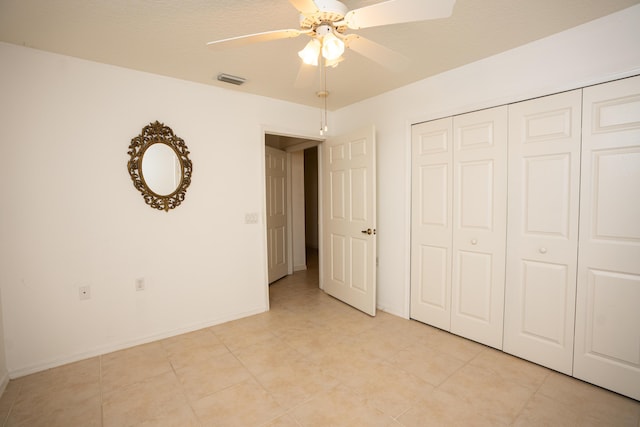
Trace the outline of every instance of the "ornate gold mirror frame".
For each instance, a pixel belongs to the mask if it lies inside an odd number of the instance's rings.
[[[188,156],[189,152],[185,142],[174,134],[172,129],[157,121],[144,127],[141,134],[131,140],[128,153],[130,157],[128,164],[128,170],[134,186],[142,195],[146,203],[154,209],[167,211],[180,205],[185,198],[186,191],[191,182],[193,165]],[[151,189],[145,180],[143,169],[143,161],[145,153],[155,144],[164,144],[171,148],[175,154],[179,166],[180,178],[175,190],[168,194],[158,194]]]

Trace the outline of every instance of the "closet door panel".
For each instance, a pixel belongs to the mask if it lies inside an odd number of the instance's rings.
[[[507,168],[506,164],[507,142],[507,106],[474,112],[454,117],[453,125],[454,137],[453,165],[454,169],[453,220],[453,251],[451,332],[499,349],[502,348],[506,217],[506,190]]]
[[[580,238],[576,308],[576,323],[574,376],[640,400],[640,90],[640,77],[633,77],[584,89],[584,106],[580,226]]]
[[[509,169],[507,253],[505,303],[504,351],[570,375],[572,371],[576,276],[577,262],[580,155],[581,90],[564,93],[509,105]]]
[[[411,299],[410,316],[417,320],[446,330],[450,330],[452,233],[452,118],[446,118],[412,126],[412,220],[411,263]]]

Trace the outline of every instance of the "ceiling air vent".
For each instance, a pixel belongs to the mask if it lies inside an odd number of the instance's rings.
[[[217,80],[228,83],[236,85],[241,85],[245,83],[247,79],[240,77],[222,73],[217,76]]]

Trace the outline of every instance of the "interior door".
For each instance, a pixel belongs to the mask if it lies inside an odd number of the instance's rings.
[[[576,377],[640,400],[640,76],[583,89],[583,138],[578,269],[574,371]]]
[[[412,205],[411,234],[411,287],[410,318],[450,331],[452,226],[452,117],[442,119],[418,124],[412,126]]]
[[[509,170],[507,256],[505,304],[504,351],[570,375],[573,367],[573,346],[577,263],[582,91],[577,90],[509,105]]]
[[[329,139],[323,143],[323,204],[322,279],[325,292],[374,317],[376,310],[376,185],[375,129],[371,127],[342,136]]]
[[[453,118],[453,223],[451,321],[451,332],[496,348],[502,349],[505,271],[507,166],[507,107],[503,106],[461,115]]]
[[[287,203],[286,199],[287,191],[286,185],[287,177],[287,156],[285,152],[271,147],[265,147],[266,193],[266,211],[268,259],[268,280],[270,284],[288,274],[287,225]]]

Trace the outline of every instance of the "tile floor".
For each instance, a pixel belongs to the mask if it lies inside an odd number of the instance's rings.
[[[640,426],[640,403],[414,321],[406,320],[381,312],[373,319],[331,298],[318,289],[317,269],[309,269],[276,282],[270,287],[271,311],[266,313],[45,371],[11,381],[0,400],[0,423],[5,426],[176,426],[605,426]]]

